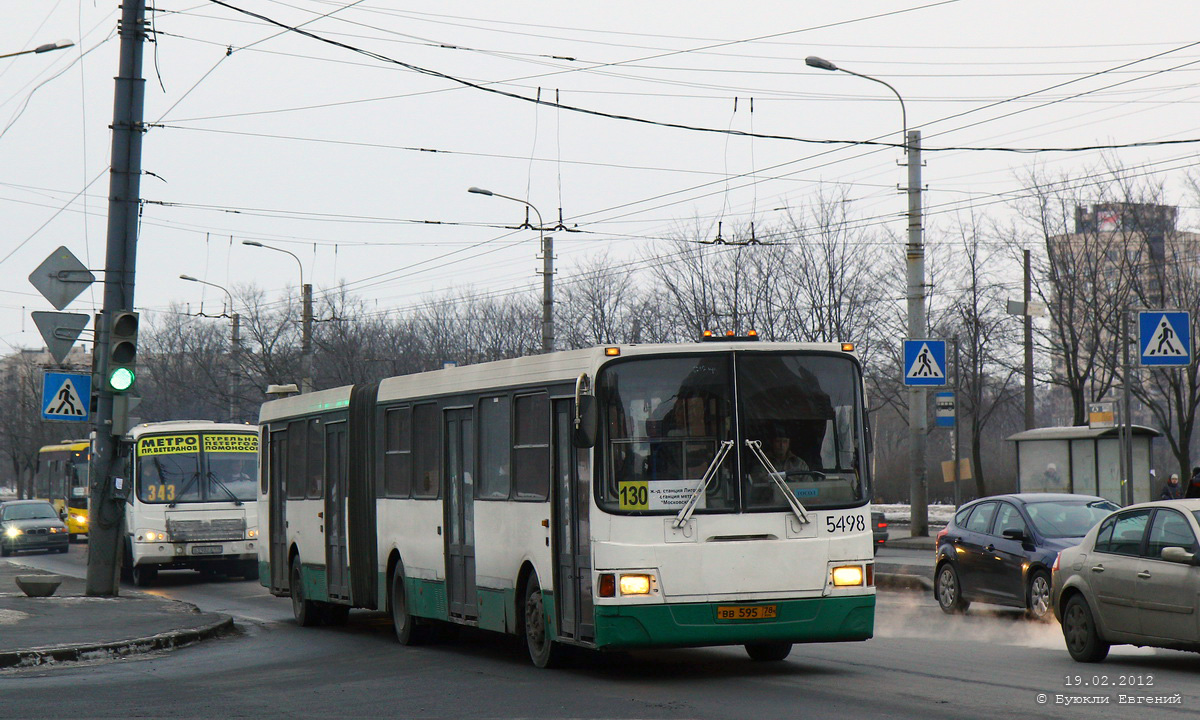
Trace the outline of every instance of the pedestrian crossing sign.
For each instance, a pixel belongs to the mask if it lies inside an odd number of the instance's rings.
[[[1139,339],[1140,361],[1143,366],[1187,366],[1191,364],[1190,314],[1185,311],[1173,311],[1155,310],[1139,312]]]
[[[904,384],[908,386],[943,386],[947,384],[946,371],[946,340],[917,339],[915,340],[904,340]]]
[[[48,372],[44,374],[42,400],[42,419],[52,421],[85,422],[90,421],[90,404],[92,375],[77,373],[56,373]]]

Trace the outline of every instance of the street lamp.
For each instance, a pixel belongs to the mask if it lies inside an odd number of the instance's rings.
[[[229,386],[229,418],[231,423],[236,420],[236,400],[237,392],[240,386],[240,374],[238,365],[240,352],[240,316],[234,309],[233,297],[229,290],[218,284],[196,278],[182,273],[180,279],[214,287],[223,291],[228,297],[232,327],[231,332]]]
[[[542,325],[542,350],[544,354],[554,351],[553,306],[553,238],[544,234],[544,226],[541,214],[535,206],[526,200],[505,195],[474,186],[468,189],[469,193],[502,198],[523,204],[533,210],[537,217],[539,234],[543,259],[543,302]]]
[[[51,43],[47,43],[39,46],[33,49],[4,54],[0,54],[0,59],[26,54],[36,53],[38,54],[56,50],[68,48],[75,45],[72,41],[64,39]]]
[[[903,129],[902,144],[907,159],[908,179],[907,195],[908,203],[908,241],[906,250],[908,334],[911,339],[922,339],[926,334],[923,231],[921,212],[921,186],[920,131],[908,132],[906,110],[903,98],[893,86],[883,80],[841,68],[825,59],[810,55],[805,61],[809,67],[827,71],[838,71],[885,85],[897,98],[901,104]],[[925,460],[925,440],[928,427],[926,390],[922,387],[909,387],[909,417],[911,472],[910,483],[911,533],[914,537],[928,535],[928,515]]]
[[[303,265],[298,256],[290,251],[251,240],[243,240],[242,244],[244,245],[272,250],[290,255],[297,261],[300,271],[300,278],[302,293],[302,364],[301,393],[303,394],[312,392],[312,379],[311,375],[312,365],[311,345],[312,323],[312,285],[304,283],[304,276]]]

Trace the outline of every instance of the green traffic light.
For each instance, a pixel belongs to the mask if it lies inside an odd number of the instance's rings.
[[[112,389],[116,391],[123,391],[127,390],[133,385],[135,377],[134,373],[131,369],[122,367],[115,370],[109,375],[109,384]]]

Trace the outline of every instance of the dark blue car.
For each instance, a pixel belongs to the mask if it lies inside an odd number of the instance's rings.
[[[1026,608],[1031,617],[1044,620],[1052,616],[1050,603],[1051,569],[1059,550],[1077,545],[1091,528],[1119,506],[1100,497],[1068,494],[1021,493],[982,498],[961,507],[951,522],[937,535],[934,596],[945,613],[963,613],[973,601]]]

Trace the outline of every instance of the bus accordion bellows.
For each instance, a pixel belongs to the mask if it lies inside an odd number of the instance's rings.
[[[258,579],[258,517],[256,495],[258,471],[258,430],[251,425],[194,420],[145,423],[133,427],[120,443],[119,476],[132,480],[126,500],[123,575],[139,586],[148,586],[155,580],[160,569],[188,569]]]
[[[59,444],[42,446],[39,450],[37,469],[34,480],[33,497],[50,501],[68,527],[70,541],[75,542],[79,535],[88,534],[89,518],[89,475],[90,441],[86,439],[76,440],[65,440]]]
[[[274,400],[261,407],[260,501],[268,542],[259,546],[261,582],[277,596],[290,596],[299,625],[343,623],[351,607],[387,610],[402,644],[418,643],[463,625],[524,636],[532,661],[542,668],[556,663],[567,644],[600,650],[742,644],[754,660],[782,660],[794,643],[865,640],[873,634],[875,599],[872,534],[868,521],[871,483],[862,370],[857,357],[839,344],[727,342],[597,347],[439,370]]]

